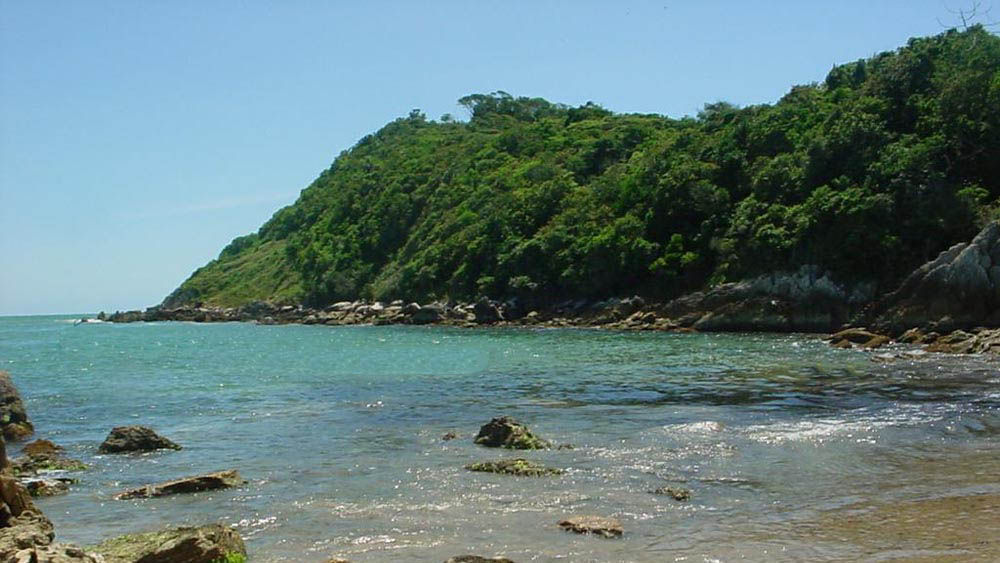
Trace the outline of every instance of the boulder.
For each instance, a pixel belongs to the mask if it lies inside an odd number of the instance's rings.
[[[444,317],[442,307],[432,304],[431,304],[418,308],[410,317],[410,322],[418,325],[435,323],[440,321]]]
[[[472,309],[476,324],[491,324],[503,320],[503,316],[499,308],[487,298],[484,297],[477,300]]]
[[[559,521],[558,526],[565,530],[583,534],[592,534],[610,538],[622,537],[624,530],[622,524],[617,519],[590,515],[583,515],[581,516],[575,516]]]
[[[235,469],[207,474],[187,477],[157,484],[153,484],[125,491],[115,495],[115,499],[120,500],[155,497],[178,494],[192,493],[202,491],[228,488],[242,485],[246,482]]]
[[[159,435],[148,427],[134,425],[113,428],[106,439],[99,447],[98,452],[102,454],[151,451],[159,449],[167,449],[180,450],[181,446]]]
[[[873,310],[873,326],[896,335],[913,326],[945,332],[960,329],[967,330],[977,326],[1000,327],[1000,222],[995,221],[986,226],[970,243],[959,243],[942,252],[933,260],[921,266],[907,277],[896,291],[886,297]]]
[[[491,447],[503,447],[511,449],[545,449],[550,447],[550,443],[537,437],[525,426],[517,422],[512,417],[502,416],[494,418],[488,423],[482,426],[474,440],[476,444]]]
[[[28,420],[22,399],[8,372],[0,370],[0,425],[4,438],[9,441],[17,441],[25,438],[33,433],[33,426]]]
[[[475,463],[466,465],[464,469],[477,472],[487,472],[501,474],[506,474],[520,476],[536,476],[559,475],[565,472],[560,469],[547,467],[543,465],[520,458],[495,461]]]
[[[448,559],[443,563],[515,563],[511,560],[503,557],[488,558],[475,555],[460,555]]]
[[[160,531],[126,535],[104,541],[92,549],[102,555],[107,563],[217,563],[235,559],[239,555],[245,560],[246,548],[242,539],[236,531],[220,523],[197,527],[181,527]]]

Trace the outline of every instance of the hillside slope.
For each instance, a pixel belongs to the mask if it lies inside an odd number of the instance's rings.
[[[321,305],[344,299],[471,299],[479,295],[541,300],[635,294],[664,299],[724,281],[812,264],[844,283],[873,282],[880,292],[891,290],[910,271],[954,243],[971,238],[997,208],[1000,195],[1000,39],[979,27],[913,40],[899,50],[833,68],[823,83],[795,87],[776,104],[737,108],[724,103],[709,104],[696,118],[673,119],[656,115],[616,114],[594,104],[571,108],[536,98],[516,98],[503,92],[462,98],[472,118],[465,124],[445,116],[433,122],[416,110],[366,137],[338,157],[291,205],[278,211],[258,232],[235,240],[216,259],[197,271],[163,302],[167,307],[198,303],[232,306],[256,300]]]

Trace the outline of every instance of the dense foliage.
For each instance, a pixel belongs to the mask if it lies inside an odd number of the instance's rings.
[[[662,298],[722,281],[815,263],[843,281],[874,281],[883,289],[950,244],[971,237],[1000,199],[1000,39],[980,27],[912,40],[900,50],[833,68],[823,83],[795,87],[776,104],[737,108],[725,103],[708,104],[696,118],[672,119],[655,115],[616,114],[592,103],[574,108],[500,92],[462,98],[470,121],[430,121],[417,110],[362,139],[305,189],[296,203],[277,212],[256,234],[236,239],[214,261],[197,272],[171,297],[172,304],[195,301],[231,305],[258,298],[321,304],[360,297],[408,299],[494,297],[599,297],[635,293]]]

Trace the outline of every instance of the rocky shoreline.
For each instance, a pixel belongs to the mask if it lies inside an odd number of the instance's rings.
[[[668,302],[651,302],[639,296],[617,297],[598,301],[581,299],[551,304],[528,303],[513,299],[502,301],[482,297],[471,303],[440,301],[422,304],[399,300],[388,302],[342,301],[320,308],[258,301],[232,308],[205,306],[199,303],[177,307],[156,306],[143,310],[99,314],[97,320],[119,323],[169,321],[202,322],[253,322],[261,324],[350,325],[435,325],[465,327],[603,328],[613,330],[731,332],[799,332],[828,334],[850,329],[864,329],[889,341],[936,344],[934,352],[1000,352],[1000,268],[1000,222],[992,222],[968,243],[957,244],[914,271],[896,290],[879,298],[872,283],[841,284],[816,266],[805,266],[794,272],[779,272],[686,295]]]

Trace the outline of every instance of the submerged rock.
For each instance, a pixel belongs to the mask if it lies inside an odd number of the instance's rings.
[[[622,524],[617,519],[590,515],[582,515],[568,518],[558,522],[558,526],[565,530],[583,534],[592,534],[610,538],[622,537],[624,530]]]
[[[475,555],[459,555],[461,556],[452,557],[446,560],[444,563],[515,563],[515,562],[507,558],[502,557],[488,558]]]
[[[666,487],[661,487],[651,491],[653,494],[669,496],[675,500],[681,502],[690,500],[692,495],[690,490],[682,488]]]
[[[521,476],[535,476],[558,475],[565,473],[562,469],[552,468],[521,458],[496,461],[475,463],[464,466],[468,471],[483,472]]]
[[[441,439],[444,441],[448,441],[453,440],[458,438],[459,436],[457,433],[453,432],[448,432],[443,435]]]
[[[8,372],[0,370],[0,428],[5,439],[9,441],[17,441],[25,438],[33,433],[33,426],[28,420],[23,401]]]
[[[482,426],[474,441],[477,444],[489,447],[503,447],[513,449],[545,449],[551,447],[550,443],[537,437],[525,426],[506,416],[493,418],[489,423]]]
[[[126,535],[104,541],[92,549],[104,556],[107,563],[218,563],[246,556],[246,547],[240,535],[231,528],[218,524],[196,527],[182,527],[154,532]]]
[[[228,488],[243,485],[245,481],[235,469],[207,474],[187,477],[157,484],[153,484],[125,491],[116,495],[115,499],[120,500],[155,497],[178,494],[192,493],[202,491]]]

